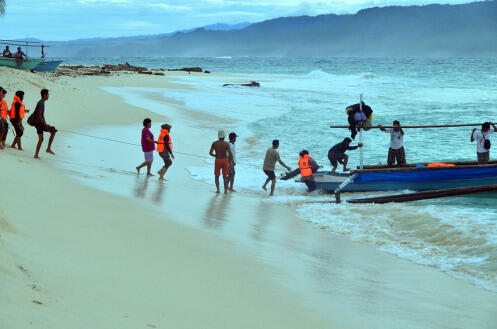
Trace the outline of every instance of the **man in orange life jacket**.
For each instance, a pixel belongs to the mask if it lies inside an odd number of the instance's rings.
[[[314,180],[312,167],[311,163],[312,161],[307,150],[302,150],[299,154],[299,158],[298,165],[300,170],[302,181],[306,184],[308,188],[308,192],[313,192],[316,188],[315,180]]]
[[[159,180],[164,180],[164,176],[168,169],[172,165],[172,161],[170,158],[174,159],[174,155],[172,151],[172,143],[170,135],[171,125],[167,124],[163,124],[161,127],[161,131],[157,143],[157,151],[161,157],[164,161],[164,165],[157,173],[160,175]]]
[[[10,148],[15,148],[17,144],[19,150],[22,150],[21,143],[21,138],[23,134],[24,129],[22,124],[22,120],[29,111],[25,109],[23,102],[24,92],[22,91],[17,91],[15,95],[11,106],[10,113],[10,119],[13,126],[15,130],[16,135],[12,144]]]
[[[1,87],[0,88],[0,149],[4,149],[5,147],[5,143],[8,131],[8,126],[7,119],[9,112],[8,104],[7,103],[4,98],[5,98],[7,91]]]

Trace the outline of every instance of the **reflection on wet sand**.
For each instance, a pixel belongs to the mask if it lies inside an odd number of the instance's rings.
[[[155,182],[152,177],[147,176],[143,178],[136,176],[133,191],[133,195],[137,198],[143,199],[147,199],[147,191],[149,188],[149,184],[157,185],[156,189],[153,192],[149,199],[154,203],[158,205],[162,204],[164,194],[165,186],[165,181],[158,181],[154,184]],[[151,184],[150,182],[152,178],[153,182]]]
[[[135,181],[135,184],[133,190],[134,196],[138,198],[145,199],[145,197],[146,191],[148,187],[149,181],[148,177],[143,178],[145,179],[140,178],[137,174]]]
[[[228,207],[232,196],[225,196],[217,194],[212,196],[205,214],[204,219],[204,225],[208,228],[214,229],[218,229],[222,227],[225,222],[227,222],[228,217],[229,213],[228,212]]]

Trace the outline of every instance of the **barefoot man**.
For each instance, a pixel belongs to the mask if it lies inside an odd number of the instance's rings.
[[[226,133],[222,130],[218,130],[218,140],[213,143],[212,144],[209,154],[215,158],[215,182],[217,190],[216,193],[220,193],[219,182],[219,177],[222,171],[223,178],[224,184],[224,193],[227,194],[228,192],[228,183],[229,165],[229,161],[233,161],[232,156],[231,150],[229,144],[224,140]]]
[[[45,101],[47,101],[49,97],[49,92],[46,88],[41,91],[41,100],[37,104],[34,112],[35,118],[35,127],[37,131],[38,137],[39,138],[34,158],[39,159],[39,153],[41,146],[43,142],[43,132],[49,132],[50,136],[46,152],[50,154],[55,155],[55,153],[51,150],[51,146],[53,142],[55,135],[57,131],[55,127],[51,126],[46,123],[44,115],[45,111]]]
[[[275,167],[276,162],[278,162],[285,168],[289,171],[292,169],[286,165],[280,158],[279,154],[277,150],[279,146],[279,140],[272,140],[272,147],[267,150],[263,165],[263,171],[268,177],[262,187],[266,192],[267,190],[266,185],[271,181],[271,189],[270,196],[273,196],[276,184]]]
[[[340,163],[343,164],[343,172],[351,170],[347,167],[348,159],[348,155],[344,154],[348,150],[354,150],[362,146],[360,143],[356,146],[349,146],[352,140],[349,138],[345,138],[343,141],[333,146],[328,152],[328,157],[332,167],[331,175],[334,175],[339,162]]]

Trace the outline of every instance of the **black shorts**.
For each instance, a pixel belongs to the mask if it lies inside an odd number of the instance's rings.
[[[276,177],[274,171],[266,170],[264,170],[264,172],[268,177],[270,180],[274,180]]]
[[[42,125],[35,125],[36,131],[37,129],[37,134],[43,134],[45,132],[56,133],[57,131],[57,129],[55,127],[51,126],[50,125],[48,130]]]
[[[7,121],[3,122],[5,121],[0,120],[0,134],[4,133],[6,134],[2,137],[5,137],[7,135],[8,131],[8,125]]]
[[[333,168],[338,166],[338,163],[343,164],[343,162],[345,158],[345,154],[343,153],[329,153],[328,156],[330,162]]]
[[[165,152],[159,152],[160,157],[162,158],[164,162],[164,166],[166,169],[170,167],[172,164],[172,160],[170,159],[169,152],[168,154],[166,150]]]
[[[388,165],[392,165],[396,163],[397,161],[397,165],[402,165],[406,163],[405,151],[403,147],[402,147],[398,149],[394,149],[390,148],[389,149],[387,160]]]
[[[23,133],[22,125],[20,119],[11,119],[11,123],[15,131],[16,135],[16,137],[22,137]]]

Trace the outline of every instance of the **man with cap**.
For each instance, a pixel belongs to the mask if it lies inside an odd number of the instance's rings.
[[[236,191],[233,189],[235,174],[235,168],[237,160],[236,155],[236,149],[235,144],[237,136],[236,133],[232,132],[229,135],[229,147],[231,151],[232,156],[232,160],[230,161],[229,162],[229,173],[228,175],[229,189],[232,193]]]
[[[223,178],[224,184],[224,193],[227,194],[228,192],[228,182],[229,166],[229,162],[233,161],[231,150],[229,144],[224,140],[226,134],[224,130],[218,130],[218,140],[212,143],[209,155],[215,157],[215,171],[214,169],[215,177],[215,182],[217,190],[216,193],[220,193],[219,182],[219,177],[222,171]]]

